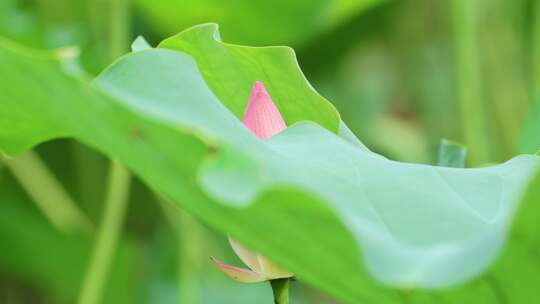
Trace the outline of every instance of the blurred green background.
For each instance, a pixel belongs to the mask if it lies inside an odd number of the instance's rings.
[[[533,0],[413,0],[391,1],[367,0],[282,0],[268,1],[232,0],[0,0],[0,35],[35,48],[50,49],[73,46],[81,47],[81,66],[90,74],[95,75],[120,55],[128,51],[130,43],[140,34],[153,44],[190,26],[205,22],[219,22],[224,42],[251,45],[288,45],[295,48],[301,68],[316,89],[337,107],[343,119],[361,140],[372,149],[395,160],[433,164],[440,139],[447,138],[465,143],[470,149],[469,165],[474,166],[503,161],[519,153],[533,153],[540,148],[540,110],[538,98],[540,91],[540,2]],[[73,303],[77,301],[92,251],[93,233],[69,233],[53,227],[39,207],[39,201],[17,173],[29,166],[45,169],[45,179],[53,178],[68,192],[61,195],[75,201],[93,227],[101,222],[108,163],[105,157],[71,140],[59,140],[41,145],[25,164],[0,163],[0,303]],[[212,255],[241,265],[230,249],[225,236],[206,227],[186,214],[176,215],[139,181],[131,183],[128,210],[119,246],[105,288],[104,303],[272,303],[271,290],[266,284],[243,285],[227,279],[207,258]],[[323,295],[299,283],[293,283],[292,303],[335,303]]]

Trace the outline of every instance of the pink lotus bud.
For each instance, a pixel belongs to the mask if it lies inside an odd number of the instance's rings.
[[[265,140],[277,134],[286,129],[286,125],[278,109],[263,85],[260,81],[256,81],[252,89],[252,93],[247,106],[243,121],[245,126],[255,133],[261,139]],[[211,258],[222,270],[225,274],[234,279],[246,283],[251,283],[277,279],[293,277],[294,275],[271,262],[265,257],[256,252],[251,251],[233,239],[229,238],[231,246],[240,259],[249,267],[249,269],[241,268],[225,264],[216,259]]]
[[[265,140],[277,134],[286,129],[286,125],[279,111],[261,81],[256,81],[252,89],[252,92],[245,112],[243,121],[245,126],[252,131],[261,139]]]

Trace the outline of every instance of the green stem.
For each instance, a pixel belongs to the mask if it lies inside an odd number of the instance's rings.
[[[178,241],[178,302],[194,304],[200,303],[201,281],[200,275],[202,267],[202,257],[205,256],[203,251],[204,243],[203,228],[197,220],[184,211],[174,207],[172,203],[160,200],[164,213],[172,228],[175,230]]]
[[[79,299],[78,304],[93,304],[100,303],[110,267],[120,235],[122,226],[124,220],[128,199],[130,179],[130,175],[123,165],[114,160],[111,165],[107,197],[102,222],[99,228],[95,245]]]
[[[109,52],[110,59],[114,60],[125,53],[126,49],[130,42],[128,41],[129,37],[129,0],[115,0],[110,2],[111,19],[110,17],[110,32],[109,41],[110,45]]]
[[[274,299],[275,304],[289,304],[289,291],[290,279],[288,278],[283,278],[285,279],[281,279],[271,280],[270,283],[273,291]]]
[[[19,183],[33,200],[48,220],[58,229],[65,232],[84,231],[88,231],[92,229],[92,225],[90,221],[77,205],[51,171],[47,168],[46,164],[42,161],[37,153],[30,151],[14,159],[3,159],[6,165]]]
[[[532,51],[532,55],[533,77],[532,92],[533,100],[536,100],[536,98],[540,93],[540,4],[537,0],[534,3],[534,13],[532,33],[532,44],[533,42]]]
[[[91,0],[89,8],[91,24],[91,31],[93,43],[100,49],[104,50],[102,59],[108,64],[125,53],[129,46],[130,30],[130,0]]]
[[[205,256],[203,250],[203,243],[202,228],[195,218],[183,211],[180,210],[178,235],[179,241],[178,270],[179,294],[179,303],[190,303],[194,304],[201,303],[200,295],[201,289],[201,281],[200,274],[202,270],[202,257]]]
[[[110,167],[109,181],[102,222],[99,228],[94,249],[82,288],[78,304],[100,304],[107,278],[120,235],[126,212],[130,183],[130,173],[119,161],[113,160]],[[97,9],[101,6],[109,16],[105,28],[99,26],[103,20],[94,18],[94,24],[97,28],[109,31],[109,60],[111,61],[123,54],[127,47],[128,28],[128,0],[113,0],[107,1],[93,0],[94,17],[104,12]]]
[[[104,177],[107,171],[107,163],[102,157],[102,155],[79,142],[73,141],[71,145],[73,164],[76,169],[75,172],[75,182],[76,196],[79,202],[90,218],[94,220],[98,218],[99,206],[96,202],[101,201],[105,194],[104,190],[105,186]],[[88,185],[93,185],[93,187],[89,187]]]
[[[458,95],[458,100],[465,143],[470,149],[470,159],[473,164],[479,164],[490,161],[489,150],[489,146],[485,115],[485,109],[482,96],[482,88],[479,58],[477,26],[477,12],[476,7],[479,1],[463,0],[452,0],[454,33],[455,38],[456,56],[456,71]]]

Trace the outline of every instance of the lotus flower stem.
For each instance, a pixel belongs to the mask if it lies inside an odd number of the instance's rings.
[[[458,92],[458,99],[462,124],[463,134],[466,146],[470,147],[470,151],[474,151],[470,156],[471,162],[474,166],[490,161],[489,146],[485,120],[485,109],[483,104],[481,91],[482,85],[479,62],[478,37],[476,24],[478,1],[458,0],[450,1],[453,11],[453,19],[456,50],[456,69]]]
[[[131,179],[128,169],[118,161],[113,159],[110,164],[109,171],[109,180],[102,221],[97,234],[91,258],[78,300],[78,304],[94,304],[101,303],[109,272],[121,234],[124,221],[126,215]],[[105,29],[109,31],[109,60],[111,61],[122,55],[128,49],[128,29],[129,9],[127,0],[114,0],[108,1],[92,0],[95,9],[100,5],[107,5],[110,11]],[[98,26],[100,20],[94,20],[94,25]]]
[[[205,237],[204,227],[194,218],[186,212],[180,209],[175,208],[173,203],[169,202],[162,198],[158,197],[159,204],[162,209],[164,214],[170,225],[175,231],[178,241],[178,269],[177,273],[178,293],[178,303],[185,303],[196,304],[201,303],[201,281],[202,263],[201,256],[203,256]]]
[[[532,35],[533,47],[532,54],[531,58],[533,63],[533,85],[532,96],[534,97],[539,95],[536,94],[540,94],[540,60],[538,57],[540,50],[540,3],[534,1],[534,19]]]
[[[63,232],[90,232],[93,228],[91,222],[78,206],[78,205],[69,194],[36,152],[30,151],[14,159],[3,159],[7,167],[23,188],[32,198],[35,203],[52,225]]]
[[[290,279],[288,278],[282,278],[284,279],[279,279],[271,280],[270,283],[273,291],[274,299],[275,304],[289,304],[289,287]]]
[[[109,271],[119,238],[126,211],[127,206],[130,182],[130,174],[124,166],[115,160],[113,160],[111,165],[107,197],[105,204],[104,215],[98,231],[91,260],[85,277],[78,304],[96,304],[101,302],[103,291],[106,284]]]

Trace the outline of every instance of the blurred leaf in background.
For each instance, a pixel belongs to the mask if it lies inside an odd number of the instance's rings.
[[[239,0],[226,1],[214,0],[165,0],[161,1],[143,0],[136,0],[136,4],[141,10],[146,22],[158,30],[162,38],[174,35],[181,30],[197,24],[212,22],[220,24],[223,38],[228,41],[240,44],[259,45],[289,45],[297,47],[302,45],[323,33],[327,33],[337,26],[354,17],[364,10],[385,0],[299,0],[295,1],[285,0],[263,1]]]
[[[483,157],[472,161],[476,164],[507,159],[518,152],[519,133],[533,103],[530,82],[533,63],[538,61],[537,49],[532,42],[539,40],[536,12],[537,2],[528,0],[508,1],[494,0],[452,1],[407,0],[383,4],[375,7],[363,16],[351,20],[330,33],[321,35],[299,51],[299,58],[304,71],[321,93],[334,103],[351,129],[371,148],[395,159],[418,162],[432,162],[440,137],[464,141],[466,132],[473,132],[480,140],[470,144],[472,157],[481,149],[486,151]],[[479,97],[472,99],[475,105],[468,101],[460,101],[460,91],[469,93],[475,89]],[[465,10],[466,14],[462,29],[455,29]],[[465,60],[458,52],[459,45],[465,49]],[[389,121],[400,128],[389,128],[384,121]],[[451,9],[457,3],[462,6],[461,10]],[[461,75],[471,78],[460,83]],[[481,120],[485,122],[470,124],[470,120]],[[479,124],[468,131],[467,125]],[[320,58],[333,58],[329,62]],[[472,59],[471,63],[459,64]]]

